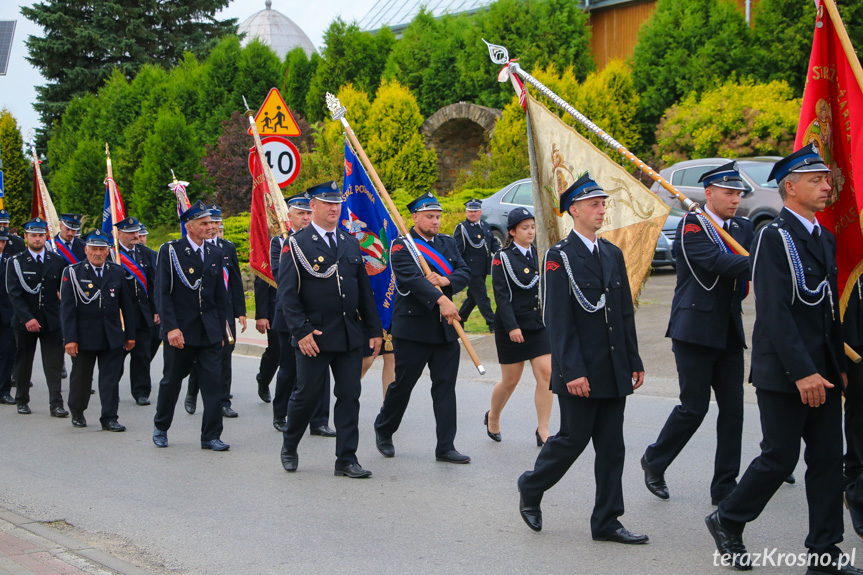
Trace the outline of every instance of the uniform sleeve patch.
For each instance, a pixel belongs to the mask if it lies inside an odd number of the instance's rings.
[[[497,258],[494,258],[492,264],[494,266],[500,266],[501,264],[501,260]]]
[[[282,253],[285,253],[290,252],[290,246],[288,242],[286,242],[283,247],[282,249]]]
[[[560,266],[561,265],[556,262],[552,261],[547,261],[546,264],[546,271],[556,271]]]
[[[391,250],[391,253],[394,253],[402,249],[403,249],[404,246],[401,244],[396,243],[398,244],[394,244]]]
[[[691,232],[693,233],[697,233],[701,231],[702,231],[700,226],[696,224],[692,223],[688,224],[686,224],[683,229],[683,233],[684,235]]]

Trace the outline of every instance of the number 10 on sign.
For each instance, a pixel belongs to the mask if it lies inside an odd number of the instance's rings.
[[[301,163],[300,153],[294,145],[285,138],[272,136],[262,138],[261,142],[266,161],[272,171],[276,181],[280,188],[285,188],[293,182],[298,175]],[[249,164],[250,173],[252,171],[252,157],[256,152],[254,147],[250,149]]]

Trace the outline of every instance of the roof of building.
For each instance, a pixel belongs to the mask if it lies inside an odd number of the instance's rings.
[[[289,18],[280,12],[272,9],[272,0],[266,0],[265,9],[255,13],[240,24],[237,32],[245,35],[242,41],[242,46],[246,45],[254,39],[258,39],[265,44],[269,46],[283,59],[287,53],[298,46],[303,48],[307,56],[311,56],[316,50],[312,42],[302,29]]]

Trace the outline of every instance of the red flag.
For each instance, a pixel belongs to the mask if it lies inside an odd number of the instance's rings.
[[[795,143],[795,151],[806,145],[814,144],[832,172],[833,190],[827,206],[818,216],[819,222],[832,230],[837,239],[838,284],[841,292],[841,308],[844,312],[851,290],[863,270],[863,233],[861,229],[860,216],[863,205],[863,190],[856,192],[856,179],[863,179],[863,170],[860,166],[860,160],[863,156],[863,90],[854,68],[861,70],[854,52],[843,49],[842,39],[848,40],[842,21],[833,21],[826,3],[833,0],[817,0],[817,18],[800,118]],[[856,173],[852,158],[857,159]]]
[[[33,189],[31,205],[31,210],[30,219],[38,217],[44,220],[47,220],[46,211],[43,204],[39,186],[38,183],[38,179],[35,166],[34,164],[33,177]]]
[[[255,274],[274,286],[276,285],[272,273],[269,256],[270,234],[265,196],[267,195],[267,182],[257,153],[252,153],[250,163],[253,178],[252,201],[250,215],[250,266]]]

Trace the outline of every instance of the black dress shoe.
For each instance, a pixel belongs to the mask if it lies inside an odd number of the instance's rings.
[[[331,437],[336,437],[336,432],[331,428],[327,425],[321,425],[321,426],[310,428],[309,434],[314,436]]]
[[[0,404],[12,405],[16,404],[16,402],[14,398],[9,394],[2,394],[4,395],[0,395]]]
[[[857,568],[851,565],[840,566],[835,563],[825,566],[820,565],[807,568],[806,575],[863,575],[863,570]]]
[[[351,463],[347,465],[343,465],[335,464],[334,476],[343,476],[351,478],[367,478],[372,476],[372,472],[363,468],[357,463]]]
[[[107,423],[102,423],[102,431],[119,432],[124,432],[126,429],[126,427],[117,421],[110,421]]]
[[[647,535],[632,533],[622,526],[616,530],[603,536],[593,537],[594,541],[605,541],[623,544],[644,544],[648,543],[649,539]]]
[[[268,384],[267,386],[260,383],[258,385],[258,394],[261,400],[266,403],[271,403],[272,399]]]
[[[647,489],[656,496],[661,499],[666,500],[670,497],[666,483],[664,479],[664,474],[658,474],[651,471],[647,463],[645,456],[641,457],[641,465],[644,472],[644,479]]]
[[[447,452],[439,454],[436,454],[436,460],[438,461],[459,464],[465,464],[470,463],[471,459],[470,457],[461,453],[456,450],[452,450]]]
[[[17,413],[20,414],[31,414],[31,410],[27,404],[18,404],[17,407]]]
[[[228,406],[223,406],[222,409],[222,413],[223,417],[232,418],[236,418],[238,417],[238,413],[230,407]]]
[[[87,423],[85,417],[82,415],[73,415],[71,421],[73,427],[80,428],[87,428]]]
[[[846,508],[848,509],[854,531],[858,537],[863,538],[863,510],[854,505],[850,504],[847,495],[847,491],[843,495]]]
[[[68,375],[67,376],[67,371],[65,366],[64,364],[61,374],[61,379],[67,379]]]
[[[51,417],[64,418],[70,415],[68,411],[61,407],[54,407],[50,409],[50,413]]]
[[[380,435],[376,430],[375,432],[376,446],[379,452],[385,457],[389,458],[394,457],[395,453],[394,446],[391,438],[385,438]]]
[[[520,492],[519,497],[519,509],[521,517],[530,529],[537,532],[541,531],[542,527],[542,513],[539,505],[533,506],[529,506],[525,504],[523,497]]]
[[[796,479],[793,473],[787,476],[784,480],[785,483],[792,485],[796,483]]]
[[[283,444],[280,455],[283,468],[288,472],[295,472],[298,467],[298,456],[295,450],[293,452],[289,451]]]
[[[167,432],[154,428],[153,435],[152,439],[155,445],[160,448],[164,448],[168,447],[168,443]]]
[[[732,533],[722,526],[718,517],[718,511],[715,511],[705,518],[705,522],[710,533],[714,539],[717,549],[724,560],[730,560],[732,566],[738,570],[752,570],[751,558],[744,545],[741,536]]]
[[[486,427],[487,434],[490,438],[496,442],[501,442],[502,438],[500,433],[493,433],[489,430],[488,423],[488,418],[490,411],[486,411],[484,418],[484,423]]]
[[[187,394],[185,399],[184,406],[185,409],[188,414],[194,414],[196,411],[196,407],[197,397]]]
[[[151,404],[151,401],[146,397],[140,397],[135,400],[137,405],[142,406],[146,406]]]
[[[219,439],[214,439],[210,440],[201,442],[201,449],[216,451],[228,451],[230,448],[230,446]]]
[[[537,447],[541,447],[546,443],[542,439],[539,433],[537,428],[535,431],[535,437],[537,445]]]
[[[278,431],[283,433],[288,425],[284,419],[274,419],[273,422],[273,427]]]

